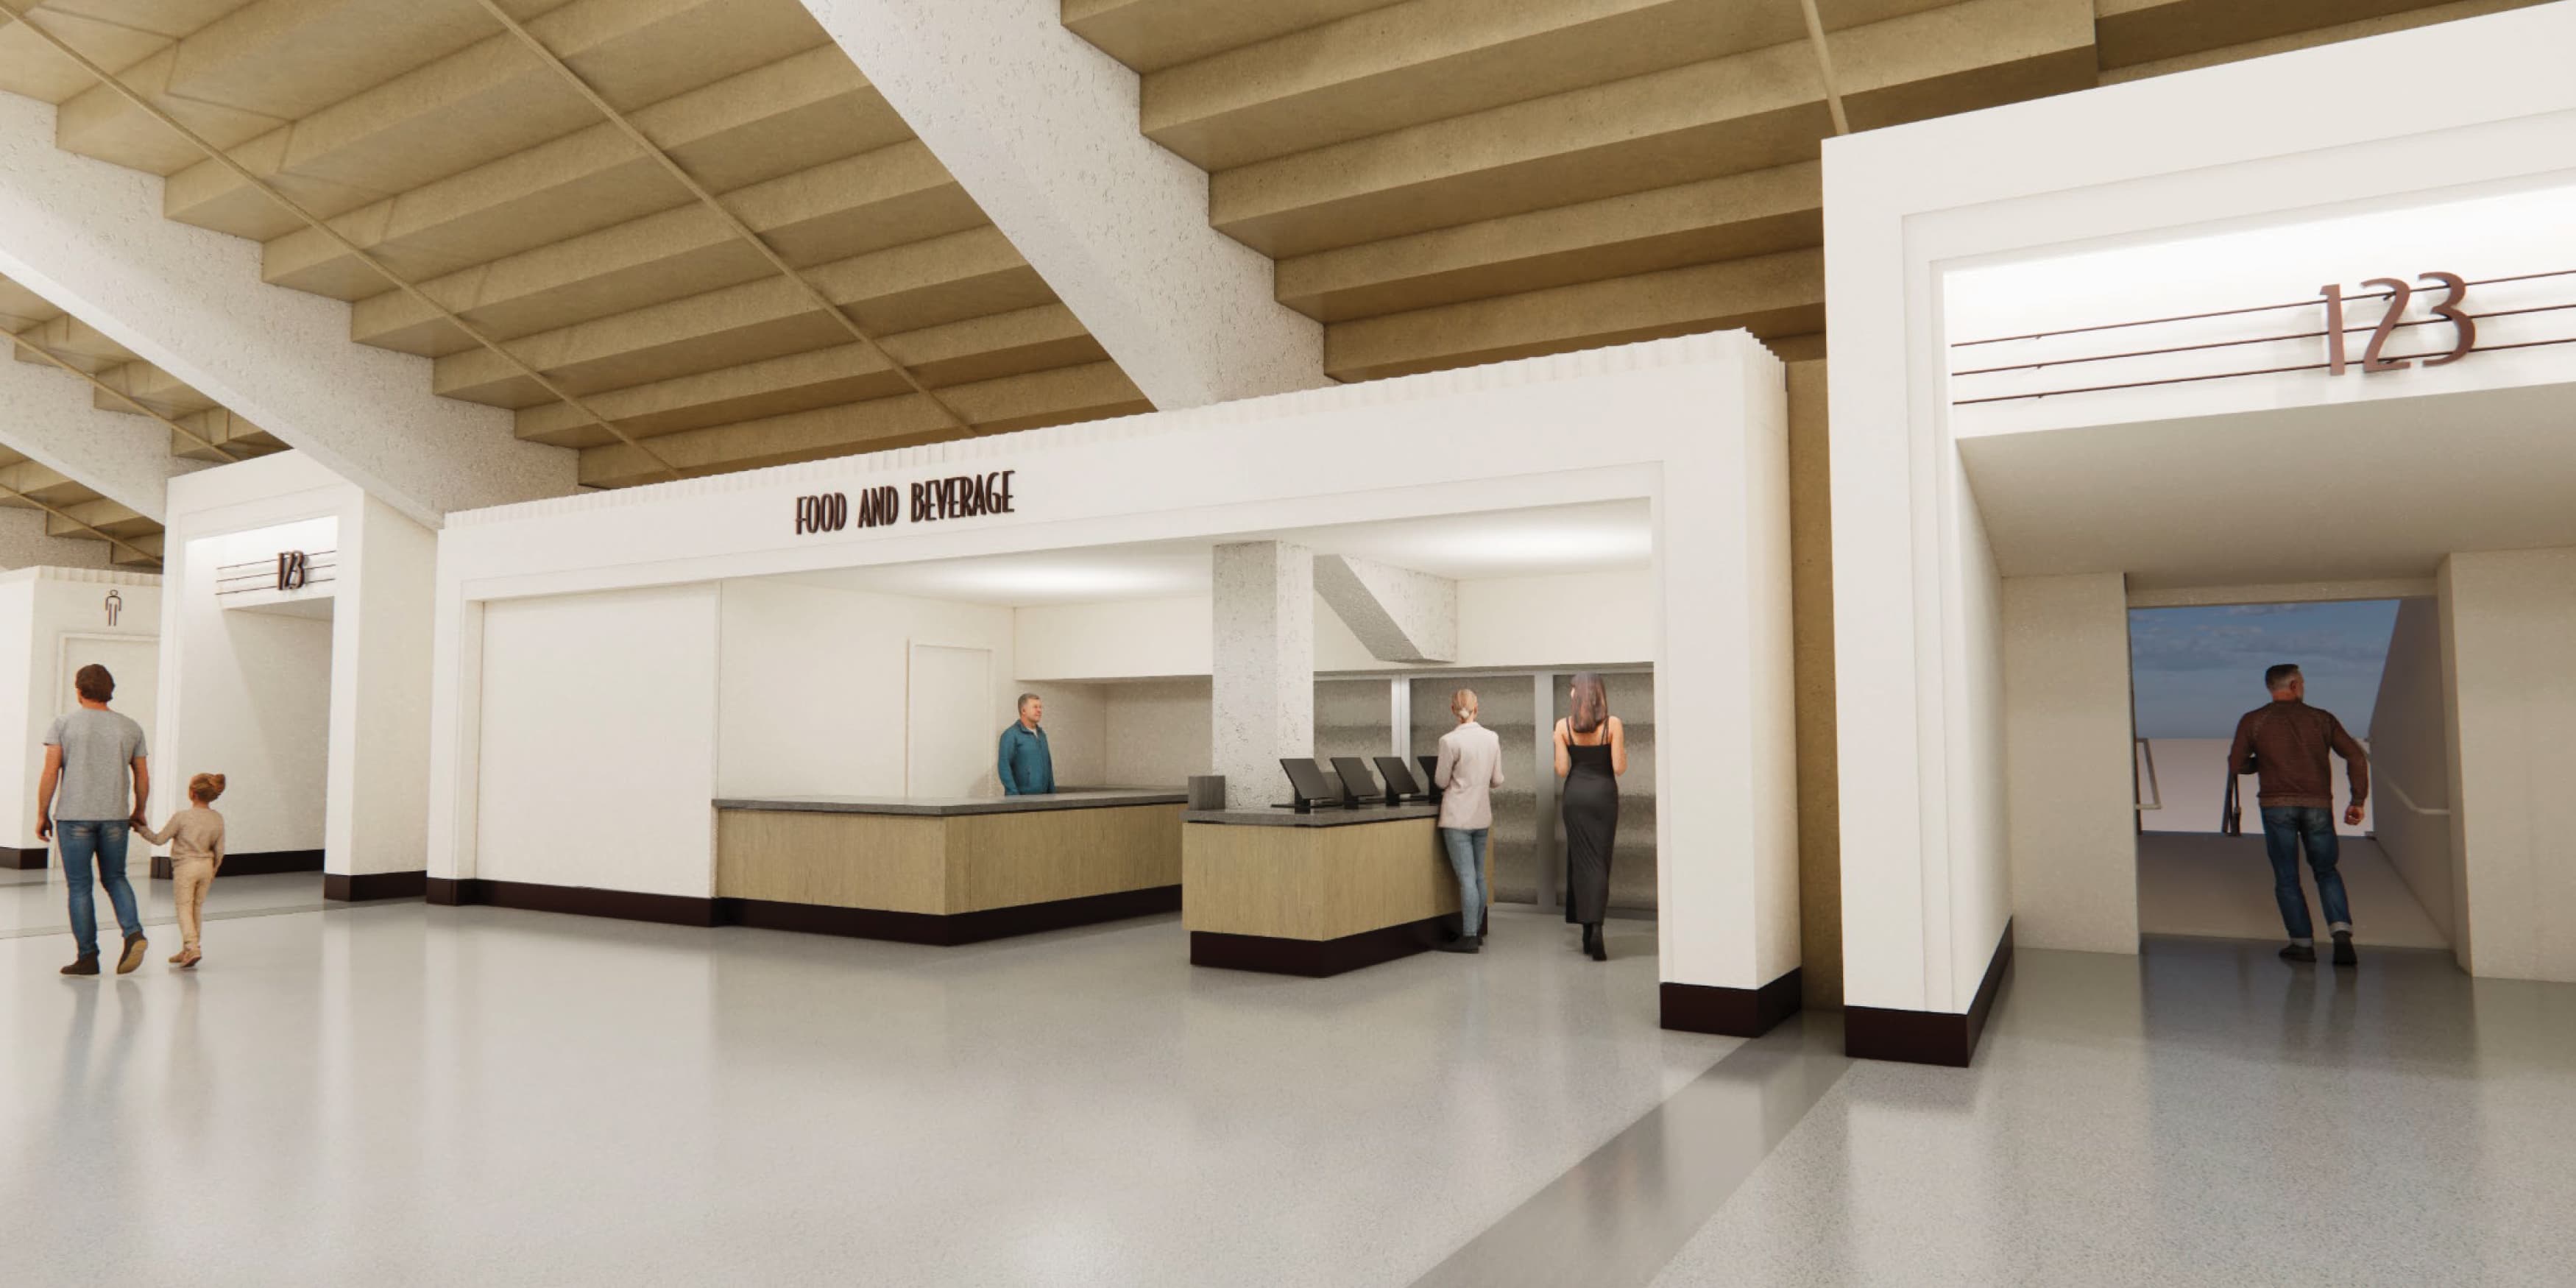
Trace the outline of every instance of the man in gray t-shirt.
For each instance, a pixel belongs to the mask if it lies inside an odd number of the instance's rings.
[[[105,885],[125,939],[117,973],[129,973],[141,963],[146,947],[133,891],[125,871],[130,821],[148,798],[149,778],[144,733],[135,721],[107,708],[115,690],[113,676],[101,665],[84,666],[75,678],[79,707],[55,719],[45,738],[44,765],[39,786],[39,839],[50,840],[60,830],[63,865],[69,888],[69,916],[79,955],[63,974],[96,975],[99,969],[93,881]]]

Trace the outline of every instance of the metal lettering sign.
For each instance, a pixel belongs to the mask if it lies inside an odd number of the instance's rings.
[[[2437,271],[2418,274],[2418,280],[2446,287],[2446,298],[2429,312],[2455,329],[2455,343],[2449,351],[2439,354],[2418,354],[2388,359],[2382,352],[2408,307],[2416,287],[2398,278],[2373,278],[2361,283],[2366,288],[2384,288],[2363,298],[2385,297],[2389,302],[2366,344],[2360,366],[2364,374],[2405,368],[2420,357],[2427,368],[2456,362],[2476,347],[2475,319],[2462,309],[2469,284],[2455,273]],[[2344,287],[2340,284],[2328,284],[2319,290],[2326,302],[2325,334],[2330,375],[2343,375],[2348,368]]]
[[[277,568],[276,587],[279,591],[290,591],[303,588],[307,582],[309,560],[305,551],[285,551],[277,555]]]
[[[906,490],[890,485],[866,489],[855,496],[837,492],[796,497],[793,510],[793,530],[796,535],[839,532],[855,526],[862,529],[889,526],[902,522],[918,523],[1015,513],[1013,486],[1016,470],[1001,470],[978,475],[963,475],[910,483],[907,509]]]

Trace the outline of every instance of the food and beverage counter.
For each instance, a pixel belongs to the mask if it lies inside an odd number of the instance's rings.
[[[1182,904],[1181,791],[1095,790],[980,798],[890,798],[818,796],[717,800],[717,894],[735,924],[948,945],[1174,910]]]
[[[1194,965],[1312,976],[1329,976],[1421,951],[1458,932],[1458,886],[1436,835],[1437,806],[1410,804],[1296,812],[1282,809],[1186,811],[1182,816],[1183,917]]]

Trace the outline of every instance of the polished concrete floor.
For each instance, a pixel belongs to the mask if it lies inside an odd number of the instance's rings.
[[[1833,1015],[1806,1016],[1753,1043],[1657,1030],[1653,923],[1613,922],[1611,964],[1580,960],[1555,918],[1511,911],[1483,956],[1426,955],[1322,982],[1190,969],[1172,917],[954,949],[400,904],[239,915],[208,925],[206,967],[105,978],[63,979],[60,931],[0,940],[0,1284],[1469,1284],[2544,1283],[2576,1260],[2576,987],[2468,981],[2438,954],[2375,953],[2358,973],[2286,966],[2264,945],[2157,939],[2142,958],[2025,951],[1970,1071],[1845,1061]]]

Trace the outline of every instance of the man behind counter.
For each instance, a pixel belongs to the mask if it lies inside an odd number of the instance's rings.
[[[1050,751],[1042,724],[1043,700],[1035,693],[1023,693],[1018,700],[1018,721],[1003,732],[999,746],[998,773],[1005,795],[1032,795],[1053,793],[1055,789]]]

